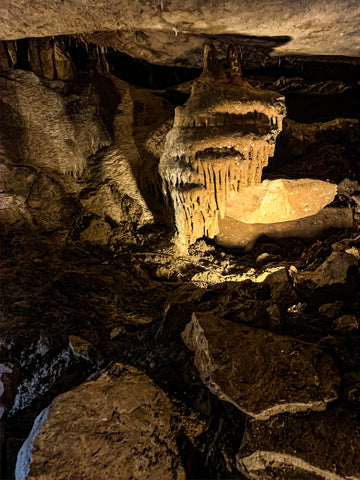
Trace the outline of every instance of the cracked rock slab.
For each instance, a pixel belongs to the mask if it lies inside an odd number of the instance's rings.
[[[249,420],[246,425],[246,431],[239,451],[237,455],[237,467],[247,478],[259,480],[287,480],[291,478],[296,479],[317,480],[324,479],[329,480],[360,479],[360,458],[358,454],[360,447],[360,424],[350,413],[339,409],[303,416],[281,415],[264,422]]]
[[[327,402],[337,399],[337,389],[341,379],[332,359],[317,346],[287,337],[276,335],[261,329],[252,328],[217,318],[212,313],[194,313],[191,321],[182,333],[182,338],[187,347],[195,352],[194,362],[205,385],[220,398],[233,404],[242,411],[259,420],[265,420],[276,414],[288,412],[294,413],[309,410],[325,410]]]
[[[49,408],[48,416],[43,416],[41,430],[35,425],[31,436],[32,442],[26,441],[19,453],[16,469],[16,480],[39,480],[73,478],[123,478],[150,479],[161,478],[184,479],[185,475],[172,429],[174,407],[162,390],[158,387],[143,373],[131,367],[126,367],[120,364],[112,364],[107,371],[95,380],[84,383],[78,387],[57,397]],[[30,465],[29,454],[32,458]]]

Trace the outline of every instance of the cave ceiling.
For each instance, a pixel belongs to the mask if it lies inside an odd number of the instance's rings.
[[[326,56],[330,57],[345,56],[356,62],[360,55],[360,2],[356,0],[345,0],[340,2],[335,0],[276,0],[269,2],[263,0],[225,1],[177,0],[133,0],[117,0],[90,2],[83,0],[41,0],[35,2],[8,0],[2,4],[2,18],[1,39],[8,40],[35,37],[66,35],[81,35],[83,39],[105,47],[112,47],[133,56],[156,64],[200,67],[204,40],[211,40],[220,53],[231,42],[241,49],[256,49],[266,55]]]

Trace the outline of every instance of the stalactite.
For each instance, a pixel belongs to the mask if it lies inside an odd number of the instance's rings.
[[[173,201],[175,223],[179,245],[185,249],[205,234],[212,239],[218,232],[218,218],[225,216],[225,206],[229,196],[235,197],[245,186],[261,182],[262,170],[274,152],[276,138],[281,129],[285,112],[284,99],[274,92],[253,89],[243,78],[237,53],[233,47],[229,47],[226,66],[222,67],[216,57],[216,52],[212,46],[204,46],[204,69],[202,75],[193,84],[191,96],[185,105],[176,109],[173,128],[168,134],[164,152],[159,167],[163,182],[164,193],[170,192]]]

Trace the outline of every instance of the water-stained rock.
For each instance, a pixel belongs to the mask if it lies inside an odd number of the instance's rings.
[[[194,313],[191,321],[185,328],[182,337],[186,345],[195,352],[194,361],[202,380],[214,394],[231,403],[246,413],[257,419],[266,419],[279,413],[288,412],[294,413],[310,409],[317,410],[324,410],[327,403],[336,399],[340,378],[333,360],[317,346],[290,338],[220,319],[209,313]]]
[[[158,387],[143,373],[132,367],[126,367],[120,364],[112,364],[108,370],[95,380],[89,381],[72,390],[57,397],[50,406],[37,421],[29,438],[25,443],[19,453],[16,469],[16,480],[32,479],[95,478],[127,478],[148,479],[161,478],[184,479],[185,475],[175,438],[176,428],[174,407],[162,390]],[[43,425],[39,429],[39,421]]]
[[[240,472],[250,479],[263,480],[284,480],[295,479],[318,480],[340,480],[351,479],[355,480],[360,478],[360,427],[359,420],[348,411],[331,409],[325,412],[312,413],[308,416],[298,415],[294,416],[286,415],[277,416],[266,421],[248,420],[244,437],[239,451],[237,455],[237,464]]]

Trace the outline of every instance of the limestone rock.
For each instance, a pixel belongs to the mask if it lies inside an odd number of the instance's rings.
[[[39,229],[45,231],[51,231],[59,228],[66,229],[71,227],[75,220],[75,215],[80,215],[82,210],[79,202],[73,196],[66,192],[59,182],[47,175],[30,166],[7,164],[1,164],[1,181],[2,199],[0,207],[2,221],[5,227],[17,230],[28,227]]]
[[[359,136],[359,122],[357,119],[345,118],[338,118],[325,122],[313,122],[309,124],[296,122],[288,118],[283,122],[283,136],[285,140],[288,152],[296,157],[307,155],[314,149],[314,145],[320,145],[320,146],[341,144],[345,142],[349,144],[356,142]],[[339,185],[339,193],[343,189]]]
[[[277,240],[289,238],[298,238],[308,240],[312,240],[320,237],[332,229],[340,229],[351,228],[353,224],[353,216],[351,208],[334,208],[323,209],[314,215],[296,220],[267,224],[250,224],[241,222],[229,217],[219,219],[219,232],[216,236],[216,242],[220,245],[229,248],[240,248],[250,252],[256,241],[261,237],[265,237]]]
[[[48,231],[58,228],[68,229],[86,211],[103,218],[109,217],[114,223],[129,222],[141,226],[154,220],[138,186],[136,175],[140,175],[141,159],[133,137],[133,102],[128,84],[117,79],[104,78],[106,93],[113,103],[114,121],[114,139],[112,139],[99,112],[100,95],[98,86],[90,83],[73,92],[70,86],[59,80],[49,82],[41,81],[33,72],[14,70],[1,77],[2,99],[2,161],[7,164],[2,166],[2,207],[5,224],[21,227],[25,224]],[[72,70],[61,60],[62,78]],[[57,39],[53,45],[61,51],[61,42]],[[30,42],[35,52],[41,47]],[[120,101],[119,113],[116,107]]]
[[[291,284],[288,277],[287,271],[285,267],[281,268],[271,270],[271,268],[269,269],[269,273],[264,280],[264,283],[270,286],[271,292],[271,299],[281,308],[287,307],[291,304],[295,303],[298,297]]]
[[[16,469],[16,480],[35,479],[39,480],[71,478],[126,478],[149,479],[160,478],[185,479],[185,474],[181,461],[175,439],[176,430],[173,430],[174,407],[165,394],[143,373],[131,367],[126,367],[120,364],[112,364],[108,370],[95,380],[89,381],[55,399],[42,420],[43,425],[40,431],[30,434],[31,440],[24,445],[19,453]]]
[[[5,77],[1,77],[2,101],[2,123],[5,134],[2,139],[4,159],[10,160],[15,164],[24,163],[33,167],[55,171],[62,174],[76,177],[82,174],[88,162],[88,157],[112,143],[110,136],[97,112],[97,107],[94,96],[88,88],[79,95],[62,95],[61,90],[63,83],[58,84],[59,89],[47,87],[33,72],[18,70],[14,70]]]
[[[245,187],[237,199],[230,192],[226,206],[226,215],[242,222],[250,224],[267,224],[281,222],[285,222],[295,220],[316,214],[325,206],[333,201],[337,190],[336,184],[331,183],[319,180],[307,179],[289,180],[291,179],[280,179],[276,180],[265,180],[259,184]]]
[[[164,153],[160,161],[159,170],[163,180],[163,191],[169,205],[173,204],[175,221],[179,245],[186,249],[199,238],[204,236],[212,238],[218,233],[218,219],[225,215],[227,198],[237,198],[244,187],[261,181],[262,168],[267,164],[269,156],[273,154],[275,139],[281,130],[282,120],[285,114],[284,98],[275,92],[254,89],[243,79],[236,52],[232,46],[229,47],[226,69],[217,61],[214,47],[206,46],[204,50],[204,68],[201,76],[193,85],[190,98],[183,107],[177,107],[175,111],[174,127],[167,136]]]
[[[330,409],[322,413],[317,412],[307,416],[299,416],[281,415],[266,421],[249,420],[246,425],[246,429],[243,441],[237,456],[237,464],[240,472],[250,479],[263,480],[286,480],[290,479],[325,480],[330,480],[360,479],[360,462],[358,453],[360,449],[360,428],[359,421],[347,411]]]
[[[357,269],[358,263],[358,257],[350,249],[339,251],[333,251],[329,257],[315,270],[299,272],[292,268],[289,271],[294,287],[298,294],[313,303],[323,303],[329,299],[351,294],[356,287],[358,279],[358,273]]]
[[[66,48],[63,41],[58,38],[54,40],[54,65],[56,73],[56,76],[58,79],[66,81],[71,80],[75,77],[76,70],[71,57]]]
[[[39,39],[39,54],[41,70],[41,75],[47,79],[52,80],[56,77],[56,74],[54,64],[54,56],[53,39],[49,38]]]
[[[293,413],[308,410],[324,410],[327,403],[336,399],[340,378],[332,359],[323,352],[318,346],[234,323],[227,320],[220,320],[210,313],[194,313],[191,321],[185,328],[182,337],[186,345],[195,352],[194,361],[202,380],[214,394],[231,403],[252,417],[263,420],[279,413],[289,412]]]

